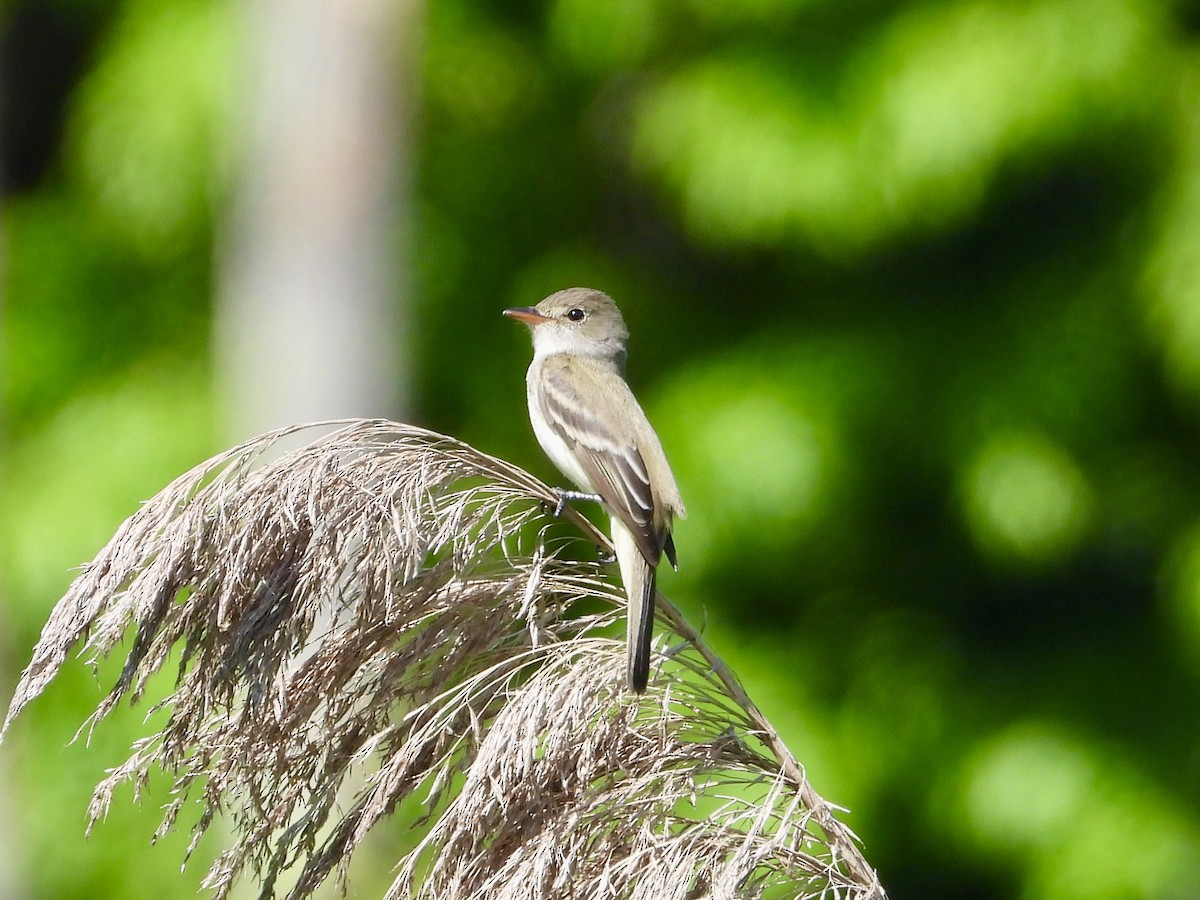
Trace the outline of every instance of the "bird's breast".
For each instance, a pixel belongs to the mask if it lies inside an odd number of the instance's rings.
[[[577,458],[573,449],[547,419],[538,400],[533,374],[531,369],[528,387],[528,398],[529,414],[535,437],[545,453],[559,470],[579,488],[590,493],[595,493],[595,488]]]

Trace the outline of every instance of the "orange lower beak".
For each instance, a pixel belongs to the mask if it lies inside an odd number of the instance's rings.
[[[518,307],[516,308],[508,308],[503,310],[503,315],[516,319],[530,325],[535,325],[543,322],[552,321],[552,317],[545,316],[540,313],[533,307]]]

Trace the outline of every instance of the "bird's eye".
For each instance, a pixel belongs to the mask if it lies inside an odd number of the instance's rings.
[[[574,308],[568,311],[567,316],[568,319],[574,322],[582,321],[586,315],[582,309]]]

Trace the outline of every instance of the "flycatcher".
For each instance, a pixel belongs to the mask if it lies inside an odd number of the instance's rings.
[[[530,419],[539,444],[559,470],[587,494],[576,496],[594,495],[610,511],[613,545],[628,599],[627,644],[627,681],[631,691],[642,692],[647,685],[654,614],[656,567],[664,554],[674,567],[677,559],[671,533],[674,517],[687,515],[660,441],[623,377],[628,331],[613,300],[597,289],[571,288],[552,294],[533,307],[504,309],[504,314],[530,325],[535,355],[526,375]]]

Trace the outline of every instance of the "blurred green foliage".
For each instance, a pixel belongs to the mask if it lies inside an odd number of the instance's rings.
[[[1186,0],[741,0],[560,0],[549,4],[448,0],[425,9],[416,151],[410,363],[418,390],[415,418],[556,478],[528,432],[522,382],[528,339],[497,313],[573,283],[600,286],[618,298],[633,331],[629,374],[660,430],[690,511],[677,533],[682,569],[661,584],[706,630],[805,763],[818,791],[853,810],[850,820],[895,898],[1184,898],[1200,894],[1200,5]],[[238,46],[233,4],[206,0],[12,0],[3,7],[6,166],[0,538],[0,685],[9,686],[74,565],[91,556],[142,498],[221,445],[213,426],[209,344],[212,247],[234,145]],[[194,861],[176,892],[176,846],[149,851],[154,809],[122,808],[84,844],[81,833],[88,788],[139,731],[137,713],[99,729],[96,747],[61,749],[99,692],[85,676],[59,685],[17,726],[5,751],[30,898],[163,896],[196,886],[205,866]]]

